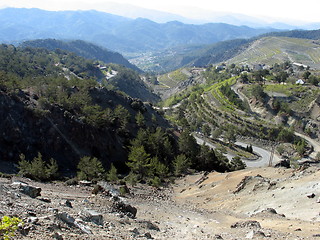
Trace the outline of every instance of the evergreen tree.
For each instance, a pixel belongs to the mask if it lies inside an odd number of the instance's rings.
[[[179,139],[179,149],[181,153],[186,155],[188,158],[193,159],[190,161],[194,161],[197,156],[198,155],[200,150],[195,138],[191,135],[189,131],[183,131],[180,136]]]
[[[78,172],[78,178],[82,180],[86,180],[101,179],[105,171],[102,165],[101,161],[94,157],[92,157],[94,158],[87,156],[81,158],[77,167],[79,171]]]
[[[184,154],[180,154],[174,159],[173,163],[174,171],[174,175],[176,176],[180,176],[182,174],[186,173],[188,169],[191,165],[190,161]]]
[[[130,152],[128,156],[128,160],[127,165],[131,170],[134,174],[136,174],[142,179],[146,176],[147,176],[149,168],[150,168],[150,154],[148,154],[145,150],[143,146],[132,146]]]
[[[145,124],[145,119],[142,113],[139,111],[135,117],[137,125],[140,127],[143,127]]]

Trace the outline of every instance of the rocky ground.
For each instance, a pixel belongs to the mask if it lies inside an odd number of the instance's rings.
[[[168,188],[158,189],[140,184],[134,187],[129,187],[130,193],[122,197],[118,196],[118,186],[111,186],[104,182],[98,183],[100,187],[84,182],[80,184],[67,186],[64,182],[48,183],[39,183],[24,178],[0,179],[0,216],[6,215],[21,217],[25,223],[20,228],[14,239],[170,239],[290,239],[320,239],[320,175],[319,166],[301,167],[297,170],[280,168],[262,168],[250,169],[229,173],[199,173],[181,178]]]

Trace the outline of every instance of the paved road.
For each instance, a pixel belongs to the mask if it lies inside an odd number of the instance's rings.
[[[320,152],[320,143],[303,134],[297,133],[299,132],[294,132],[295,135],[300,137],[304,139],[308,142],[313,146],[314,150],[310,155],[311,158],[315,158],[318,152]]]
[[[244,160],[245,164],[246,162],[247,167],[265,167],[269,165],[270,158],[271,154],[271,152],[262,148],[256,146],[252,146],[255,153],[260,156],[258,159],[259,160]],[[198,136],[194,136],[198,144],[202,145],[203,143],[213,149],[217,148],[216,147],[215,145],[205,140]],[[280,159],[278,156],[274,155],[273,160],[273,164],[280,161]],[[237,142],[234,144],[244,147],[246,147],[248,144],[241,142]],[[230,154],[229,153],[224,155],[230,160],[233,160],[231,159],[236,155]]]
[[[270,158],[271,156],[271,152],[262,148],[256,146],[252,146],[253,148],[253,152],[259,155],[260,156],[258,160],[252,160],[254,161],[247,160],[243,161],[246,163],[247,167],[265,167],[269,165]],[[272,165],[273,165],[281,160],[277,155],[274,155],[272,161]],[[248,144],[241,142],[237,142],[234,144],[244,147],[246,147]]]

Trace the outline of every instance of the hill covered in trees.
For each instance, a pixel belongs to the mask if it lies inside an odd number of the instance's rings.
[[[37,40],[26,41],[21,44],[22,48],[23,47],[45,48],[53,51],[59,49],[65,50],[71,52],[88,59],[97,60],[101,61],[105,63],[110,63],[119,64],[132,69],[136,71],[141,73],[143,71],[132,64],[119,53],[110,51],[104,48],[81,40],[65,41],[58,40],[54,39],[39,39]]]
[[[239,167],[205,146],[199,146],[189,132],[183,132],[179,138],[177,133],[164,117],[155,110],[151,104],[145,103],[138,99],[127,96],[123,93],[105,88],[96,78],[104,74],[90,60],[86,60],[71,53],[60,50],[53,51],[28,47],[24,48],[17,48],[12,45],[0,45],[0,116],[2,137],[0,141],[2,161],[9,163],[19,163],[23,174],[36,179],[40,178],[36,169],[40,166],[57,167],[59,173],[67,175],[75,175],[77,167],[82,173],[77,177],[90,180],[94,177],[105,177],[100,175],[113,166],[123,173],[131,172],[130,179],[134,181],[145,181],[158,186],[166,177],[185,173],[190,167],[200,170],[210,170],[229,171]],[[41,161],[50,162],[58,165],[43,165]]]

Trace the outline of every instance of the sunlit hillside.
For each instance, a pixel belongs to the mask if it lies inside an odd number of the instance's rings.
[[[313,40],[293,38],[281,37],[266,37],[253,42],[251,46],[243,52],[232,59],[228,60],[229,63],[234,63],[242,65],[250,64],[263,64],[270,65],[288,60],[292,62],[300,63],[311,67],[317,69],[319,68],[320,56],[320,40]]]

